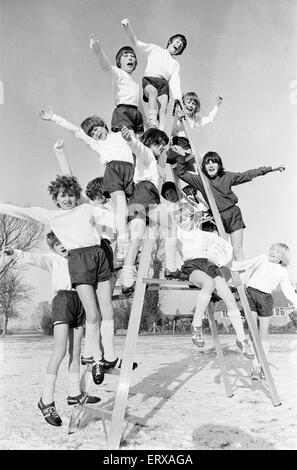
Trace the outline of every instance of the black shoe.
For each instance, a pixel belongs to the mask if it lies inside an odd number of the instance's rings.
[[[55,406],[55,402],[53,402],[47,405],[44,405],[41,397],[38,403],[38,407],[42,413],[46,421],[50,424],[54,426],[60,426],[62,425],[62,421],[60,417],[57,413]]]
[[[165,268],[164,275],[165,278],[168,279],[179,279],[181,272],[179,269],[174,270],[176,271],[171,271],[167,268]]]
[[[89,357],[85,357],[81,356],[81,365],[91,365],[94,361],[93,356]]]
[[[92,368],[92,374],[93,380],[96,385],[100,385],[103,382],[104,378],[104,366],[102,361],[97,361],[99,362],[94,362]]]
[[[134,282],[132,286],[128,287],[127,287],[123,285],[122,284],[121,290],[122,288],[122,293],[123,295],[127,295],[132,294],[135,288],[135,286],[136,282]]]
[[[115,367],[117,363],[118,359],[117,357],[114,361],[107,361],[107,360],[103,358],[102,361],[104,369],[104,370],[108,370]]]
[[[94,396],[87,396],[87,398],[85,402],[86,395],[82,393],[81,394],[75,397],[72,397],[68,396],[67,398],[67,402],[69,406],[73,405],[80,404],[84,402],[90,404],[94,404],[99,402],[100,400],[101,402],[101,398]]]

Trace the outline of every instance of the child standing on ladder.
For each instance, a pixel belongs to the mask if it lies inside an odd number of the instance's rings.
[[[260,338],[266,358],[269,360],[269,327],[270,319],[273,314],[272,308],[273,306],[272,291],[276,289],[279,284],[285,296],[293,303],[295,308],[297,308],[297,295],[290,281],[288,273],[285,268],[289,263],[289,247],[283,243],[275,243],[270,247],[268,255],[261,255],[249,260],[239,261],[234,261],[231,267],[232,271],[242,271],[251,269],[252,273],[247,283],[246,293],[250,308],[254,318],[255,324],[259,319]],[[253,362],[252,380],[258,380],[264,377],[264,372],[256,357]]]
[[[48,225],[68,251],[68,265],[72,288],[76,289],[86,313],[86,323],[85,358],[81,358],[83,364],[92,364],[92,375],[94,383],[98,385],[104,381],[104,359],[109,363],[114,362],[116,358],[113,347],[114,331],[113,311],[110,279],[112,275],[108,260],[109,252],[105,253],[105,245],[101,245],[101,237],[96,227],[97,223],[114,229],[114,213],[108,209],[90,204],[77,205],[83,190],[74,176],[57,176],[56,180],[51,182],[48,189],[51,196],[58,209],[48,209],[37,207],[20,207],[9,204],[0,203],[0,214],[6,214],[14,217],[32,220]],[[99,338],[100,332],[104,346],[104,358],[99,344]],[[99,305],[102,317],[101,332],[99,326]]]
[[[27,264],[44,269],[50,272],[54,297],[52,301],[52,321],[54,332],[54,350],[48,363],[44,383],[43,393],[38,403],[38,407],[42,413],[46,421],[53,426],[62,426],[62,421],[56,410],[54,399],[55,387],[58,371],[62,361],[66,354],[67,343],[69,340],[69,363],[68,367],[69,377],[69,394],[67,398],[68,405],[74,405],[80,403],[84,398],[84,394],[81,390],[80,385],[80,358],[81,344],[84,330],[85,312],[76,290],[72,288],[69,274],[67,256],[68,258],[68,252],[59,241],[53,232],[49,232],[46,238],[48,244],[53,253],[41,254],[25,252],[8,247],[4,250],[6,254],[13,257],[15,262],[22,264]],[[87,403],[98,403],[101,398],[93,396],[87,396]]]
[[[143,125],[143,118],[139,109],[139,86],[132,77],[132,75],[137,65],[137,58],[134,49],[129,46],[122,47],[116,54],[116,67],[111,65],[106,55],[101,46],[96,34],[92,34],[90,38],[90,47],[94,52],[102,69],[112,77],[114,88],[114,102],[116,107],[113,112],[111,124],[111,131],[116,132],[120,131],[123,125],[130,129],[134,134],[138,135],[142,134],[144,130]]]
[[[179,204],[179,198],[176,190],[174,199],[173,194],[173,187],[169,196],[168,189],[165,182],[162,188],[163,195],[174,208],[168,211],[176,223],[176,232],[175,237],[168,237],[165,244],[166,256],[166,277],[170,278],[169,273],[177,273],[173,277],[182,280],[190,280],[194,285],[202,287],[198,294],[192,325],[193,329],[192,341],[199,347],[204,347],[204,342],[202,328],[202,319],[209,303],[213,292],[215,289],[217,294],[226,304],[228,315],[236,333],[237,338],[236,344],[246,358],[250,359],[255,358],[250,344],[244,333],[240,312],[228,285],[218,267],[224,266],[230,262],[232,258],[232,248],[230,244],[216,234],[200,230],[197,226],[197,222],[188,211],[184,210],[183,205]],[[178,270],[176,270],[175,257],[177,249],[183,261],[181,268],[181,273],[177,276]]]
[[[133,44],[143,53],[147,56],[147,63],[142,82],[143,92],[143,100],[148,103],[148,119],[149,127],[157,127],[161,130],[165,130],[165,120],[168,102],[169,102],[169,87],[173,99],[181,100],[182,95],[181,91],[179,70],[181,65],[173,58],[183,53],[187,45],[187,41],[184,35],[180,34],[176,34],[170,37],[167,44],[166,49],[154,44],[148,44],[138,40],[132,28],[128,19],[124,19],[121,23]]]
[[[238,185],[248,182],[257,177],[275,171],[284,171],[286,167],[280,166],[275,168],[269,167],[261,167],[241,172],[231,172],[224,169],[221,157],[215,152],[207,152],[204,156],[202,162],[202,171],[207,178],[220,214],[225,231],[230,235],[235,260],[240,260],[244,259],[243,248],[243,230],[245,227],[240,209],[237,205],[238,199],[232,190],[232,186]],[[184,159],[185,151],[181,149],[181,155],[177,160],[177,176],[187,183],[200,191],[207,202],[208,201],[202,180],[198,174],[187,171],[184,166]]]
[[[103,119],[97,116],[88,117],[81,123],[81,127],[72,124],[61,117],[54,114],[50,108],[39,112],[40,119],[51,121],[71,132],[79,139],[88,145],[99,157],[101,162],[105,167],[103,187],[102,190],[109,193],[115,208],[116,226],[118,231],[117,248],[117,257],[120,262],[124,260],[129,244],[129,239],[127,229],[127,199],[132,195],[133,189],[134,161],[133,155],[128,145],[122,137],[120,132],[109,132],[106,124]]]

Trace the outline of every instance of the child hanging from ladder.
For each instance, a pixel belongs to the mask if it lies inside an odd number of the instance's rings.
[[[147,57],[147,63],[142,82],[143,92],[143,100],[148,103],[148,119],[150,127],[158,127],[163,131],[165,127],[165,118],[170,95],[169,88],[173,99],[181,100],[182,95],[181,93],[180,78],[179,74],[180,66],[174,57],[183,53],[187,45],[187,41],[184,35],[180,34],[176,34],[170,37],[167,44],[166,49],[154,44],[148,44],[138,40],[130,24],[128,19],[124,19],[121,23],[133,44]]]
[[[116,107],[113,112],[111,124],[111,129],[114,133],[120,131],[123,125],[130,129],[134,134],[138,135],[142,134],[144,130],[143,125],[143,118],[142,114],[139,110],[139,86],[132,77],[132,75],[137,65],[137,58],[134,49],[129,46],[122,47],[116,54],[116,67],[111,65],[97,38],[96,34],[92,34],[90,38],[90,47],[95,53],[101,67],[104,71],[111,75],[114,87],[114,101]]]
[[[199,347],[204,347],[204,342],[202,330],[202,319],[215,289],[217,294],[226,304],[228,315],[236,333],[236,344],[246,358],[253,359],[254,355],[250,344],[244,333],[240,312],[233,296],[219,268],[229,263],[232,258],[232,248],[230,244],[213,232],[204,232],[199,229],[196,218],[194,217],[178,203],[179,199],[176,189],[174,199],[172,186],[169,199],[168,194],[168,188],[165,183],[162,187],[162,194],[170,204],[176,206],[168,212],[176,223],[176,232],[175,237],[167,237],[165,241],[166,257],[166,268],[165,273],[167,278],[178,278],[182,280],[188,279],[195,285],[201,287],[198,295],[192,324],[193,328],[192,342]],[[175,259],[177,248],[183,261],[180,274],[176,268],[176,263]]]
[[[192,152],[189,141],[183,128],[183,119],[186,114],[189,125],[191,130],[212,123],[217,115],[218,111],[223,99],[222,97],[218,96],[216,100],[216,104],[207,116],[201,117],[199,113],[200,111],[200,100],[195,92],[188,92],[183,95],[182,100],[184,107],[185,113],[182,110],[178,111],[178,119],[174,121],[175,124],[172,130],[172,145],[167,154],[167,163],[171,164],[175,164],[178,156],[174,151],[175,145],[182,147],[187,152]],[[187,171],[195,171],[194,158],[193,158],[184,163]]]
[[[45,236],[47,243],[52,251],[51,253],[41,254],[26,252],[9,247],[5,247],[5,253],[10,256],[13,256],[15,262],[22,264],[27,264],[44,269],[50,272],[54,297],[52,301],[52,322],[54,330],[54,350],[48,363],[45,375],[43,393],[38,403],[38,407],[42,413],[46,421],[53,426],[62,426],[62,421],[56,410],[54,399],[56,381],[59,368],[66,354],[67,343],[69,340],[69,363],[68,367],[69,377],[69,394],[67,398],[68,405],[74,405],[80,403],[84,400],[84,394],[81,390],[80,385],[80,358],[81,346],[84,329],[83,325],[85,321],[85,312],[76,290],[72,288],[69,274],[67,257],[68,253],[52,231]],[[87,396],[87,403],[98,403],[101,398],[93,396]]]
[[[297,295],[290,281],[286,267],[289,263],[289,247],[283,243],[275,243],[270,247],[268,255],[261,255],[249,260],[239,261],[234,261],[231,267],[232,271],[243,271],[249,269],[253,270],[246,285],[246,293],[250,308],[256,324],[258,318],[259,322],[260,338],[266,358],[269,360],[269,327],[270,319],[273,314],[272,308],[273,306],[273,301],[271,293],[280,285],[285,296],[293,303],[295,308],[297,308]],[[264,377],[264,372],[256,357],[253,362],[252,380],[258,380]]]
[[[116,222],[116,226],[118,231],[117,248],[117,255],[118,261],[123,261],[125,257],[129,244],[129,239],[127,229],[127,199],[132,195],[133,189],[134,161],[132,152],[126,142],[122,137],[120,132],[109,132],[106,124],[103,119],[95,115],[87,118],[81,123],[81,127],[72,124],[61,117],[54,114],[50,108],[39,112],[40,119],[51,121],[71,132],[79,139],[88,145],[99,156],[101,164],[105,165],[103,188],[103,192],[108,192],[110,195],[115,208]]]
[[[245,227],[240,209],[237,205],[238,199],[232,190],[232,186],[238,185],[248,182],[257,177],[275,171],[284,171],[286,167],[280,166],[275,168],[269,167],[261,167],[241,172],[231,172],[224,169],[221,157],[215,152],[207,152],[204,156],[202,162],[202,172],[208,178],[211,189],[220,214],[225,231],[230,235],[234,256],[236,260],[240,260],[244,259],[243,249],[242,245],[243,239],[243,230]],[[177,176],[201,192],[206,201],[208,201],[202,180],[198,174],[187,171],[184,166],[185,150],[179,149],[181,154],[177,160]]]
[[[100,243],[102,238],[96,228],[96,224],[104,225],[108,227],[114,228],[114,213],[106,208],[100,207],[90,204],[77,205],[83,190],[74,176],[58,176],[55,180],[50,183],[48,189],[51,196],[58,209],[48,209],[37,207],[20,207],[9,204],[0,203],[0,213],[15,217],[37,221],[50,227],[62,244],[69,251],[68,264],[71,284],[77,291],[86,313],[86,334],[83,364],[91,364],[93,381],[97,385],[103,382],[105,362],[109,363],[116,363],[116,358],[113,347],[114,333],[113,308],[112,304],[110,279],[112,275],[108,259],[110,253],[105,251],[105,245]],[[100,332],[104,346],[104,359],[99,344],[99,338]],[[99,306],[102,318],[101,328],[99,328]]]

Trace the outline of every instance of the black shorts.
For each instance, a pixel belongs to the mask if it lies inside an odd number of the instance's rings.
[[[240,208],[235,205],[231,207],[222,212],[220,212],[220,214],[225,231],[229,234],[234,232],[240,229],[244,229],[246,227],[244,223],[242,218],[242,214]]]
[[[147,85],[151,85],[155,88],[156,88],[158,92],[158,96],[160,96],[166,94],[168,97],[168,102],[169,100],[169,85],[168,81],[164,78],[156,77],[143,77],[142,81],[142,85],[143,89],[144,90]],[[143,100],[144,102],[148,102],[148,98],[146,97],[144,93],[143,94]]]
[[[138,217],[145,219],[148,224],[147,212],[148,213],[150,207],[160,204],[160,198],[159,191],[153,183],[149,181],[143,181],[136,184],[132,195],[129,201],[128,208],[128,221]]]
[[[66,290],[60,290],[53,299],[52,304],[52,317],[53,327],[57,324],[68,324],[70,328],[75,328],[83,325],[85,320],[85,311],[82,304],[76,291]]]
[[[103,178],[102,192],[105,193],[106,192],[111,193],[117,191],[124,191],[127,198],[131,197],[133,192],[134,184],[133,180],[134,172],[134,166],[132,163],[121,161],[117,161],[113,160],[107,164],[105,170]]]
[[[100,245],[104,251],[108,261],[109,265],[110,271],[113,272],[113,265],[114,267],[113,258],[113,252],[110,241],[107,239],[103,238],[101,239],[101,243]]]
[[[206,258],[196,258],[194,259],[190,259],[185,261],[181,268],[182,273],[187,275],[189,277],[192,272],[196,270],[202,271],[214,279],[219,276],[219,277],[223,277],[218,266],[212,263]]]
[[[271,294],[264,292],[252,287],[247,287],[246,293],[250,308],[252,311],[257,312],[257,315],[261,317],[268,317],[273,315],[273,309],[272,311],[273,303],[273,299]]]
[[[111,129],[113,132],[117,132],[121,130],[123,125],[127,127],[128,129],[132,129],[136,134],[144,133],[143,119],[142,115],[136,106],[121,104],[114,109],[112,117],[111,125]]]
[[[70,277],[73,288],[81,284],[87,284],[95,286],[100,282],[108,280],[112,277],[112,273],[110,269],[108,259],[103,248],[97,245],[87,247],[70,250],[68,258],[68,264]]]

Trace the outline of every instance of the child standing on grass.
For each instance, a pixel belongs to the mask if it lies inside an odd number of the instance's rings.
[[[68,258],[68,252],[59,241],[52,231],[46,235],[47,243],[53,252],[45,254],[40,254],[25,252],[7,247],[4,250],[7,255],[12,256],[17,263],[33,265],[51,272],[52,287],[54,295],[52,302],[52,322],[54,330],[54,350],[48,363],[44,383],[43,394],[39,401],[38,406],[47,422],[54,426],[61,426],[62,421],[56,410],[54,399],[55,387],[58,371],[62,361],[66,355],[67,341],[69,341],[69,363],[68,367],[69,377],[69,394],[67,398],[68,405],[74,405],[80,403],[84,398],[84,394],[81,390],[80,385],[80,360],[81,344],[84,330],[85,312],[76,290],[72,288],[69,274],[67,256]],[[98,403],[101,398],[93,396],[87,396],[87,403]]]
[[[92,375],[95,384],[100,384],[104,379],[104,362],[112,363],[116,359],[113,348],[114,330],[113,312],[110,279],[112,275],[108,260],[108,256],[101,245],[101,238],[95,224],[105,225],[114,229],[114,213],[107,209],[90,204],[77,205],[83,190],[74,176],[58,176],[55,180],[50,183],[48,190],[58,208],[54,210],[37,207],[26,208],[0,203],[0,213],[20,218],[37,221],[50,227],[62,244],[68,251],[68,265],[72,288],[76,289],[86,313],[86,335],[84,356],[82,364],[92,363]],[[99,344],[99,339],[100,331],[104,350],[104,359]],[[102,318],[101,331],[99,329],[99,312],[98,303],[100,308]]]
[[[291,301],[297,309],[297,295],[290,281],[286,267],[289,263],[289,247],[283,243],[275,243],[270,247],[268,255],[261,255],[249,260],[239,261],[234,261],[230,269],[236,271],[253,270],[247,283],[246,294],[255,322],[259,321],[260,338],[267,360],[269,360],[269,327],[270,319],[273,314],[272,308],[273,306],[272,292],[279,284],[286,298]],[[264,372],[256,357],[253,362],[253,367],[251,376],[253,381],[264,378]]]
[[[225,231],[230,235],[235,260],[240,260],[244,259],[243,248],[243,230],[245,227],[240,209],[237,205],[238,199],[232,190],[232,186],[238,185],[248,182],[257,177],[275,171],[284,171],[286,167],[280,166],[275,168],[269,167],[261,167],[241,172],[235,172],[225,171],[223,165],[221,158],[216,152],[208,152],[203,156],[202,167],[202,171],[207,178],[220,214]],[[204,186],[200,177],[198,174],[187,171],[184,166],[184,156],[182,155],[177,158],[177,176],[201,192],[206,201],[208,201]],[[185,154],[183,148],[181,153]]]
[[[187,41],[184,35],[180,34],[176,34],[170,37],[167,44],[166,49],[154,44],[148,44],[138,40],[127,18],[121,22],[133,44],[147,57],[147,63],[142,82],[143,92],[143,100],[148,103],[148,121],[150,127],[157,127],[161,130],[165,130],[165,119],[169,97],[169,87],[173,99],[181,100],[182,95],[181,91],[179,70],[180,66],[174,57],[183,53],[187,45]]]
[[[129,239],[127,229],[127,199],[132,195],[133,189],[134,161],[132,152],[126,142],[122,137],[120,132],[113,133],[109,133],[107,125],[100,117],[96,116],[88,117],[81,123],[81,127],[72,124],[61,117],[54,114],[50,108],[39,112],[40,119],[51,121],[71,132],[79,139],[86,143],[99,157],[101,163],[105,166],[104,179],[102,191],[109,193],[115,208],[116,224],[118,232],[118,251],[117,253],[118,261],[123,261],[129,245]]]
[[[123,125],[124,125],[136,135],[142,134],[144,130],[143,125],[143,118],[139,109],[139,86],[132,77],[132,75],[137,65],[137,60],[135,52],[133,48],[129,46],[122,47],[116,54],[116,67],[111,65],[97,38],[96,34],[92,34],[90,38],[90,47],[94,52],[102,69],[110,75],[112,79],[114,87],[114,102],[116,107],[113,112],[111,124],[111,129],[114,133],[120,131]]]
[[[176,190],[174,199],[173,188],[169,194],[166,182],[162,188],[162,192],[170,205],[176,206],[169,213],[176,223],[176,231],[175,236],[166,238],[165,244],[166,256],[165,278],[178,278],[182,280],[189,280],[195,285],[201,288],[198,294],[192,324],[193,331],[192,342],[199,347],[204,347],[204,342],[202,328],[202,319],[214,291],[226,304],[228,315],[236,333],[236,344],[246,358],[253,359],[254,355],[250,344],[244,333],[240,312],[233,296],[219,268],[229,263],[232,258],[232,248],[230,244],[214,233],[204,232],[198,228],[196,219],[178,203],[178,195]],[[175,258],[177,248],[184,263],[181,267],[181,273],[176,269]]]

